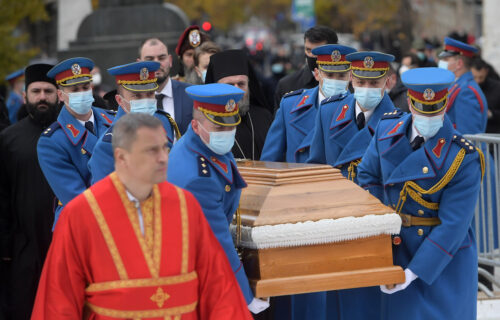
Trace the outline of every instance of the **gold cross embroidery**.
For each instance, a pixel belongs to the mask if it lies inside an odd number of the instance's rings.
[[[170,294],[169,296],[166,292],[164,292],[162,288],[158,288],[155,294],[153,294],[150,298],[153,302],[157,303],[158,307],[161,308],[164,304],[165,301],[170,298]]]

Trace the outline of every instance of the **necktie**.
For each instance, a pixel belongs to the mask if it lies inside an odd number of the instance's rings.
[[[166,95],[161,93],[159,95],[158,93],[155,97],[157,101],[157,108],[158,110],[162,110],[164,109],[163,106],[163,98],[167,96]]]
[[[363,112],[361,112],[357,115],[356,119],[356,123],[358,127],[358,129],[360,129],[364,128],[365,124],[365,116]]]
[[[85,124],[85,128],[90,132],[95,135],[94,126],[92,122],[93,121],[86,121]]]
[[[425,141],[423,137],[422,136],[418,136],[414,138],[414,139],[410,144],[413,150],[417,150],[424,142]]]

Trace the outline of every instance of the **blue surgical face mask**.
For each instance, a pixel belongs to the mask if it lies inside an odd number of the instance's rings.
[[[156,99],[151,99],[145,98],[147,99],[142,99],[132,100],[128,103],[130,103],[130,112],[133,113],[143,113],[151,115],[154,115],[157,109],[157,103]]]
[[[347,92],[348,81],[343,80],[333,79],[323,78],[321,89],[322,92],[324,96],[328,98],[329,97],[340,94],[343,94]]]
[[[198,124],[203,130],[209,134],[209,143],[204,142],[207,147],[215,153],[219,155],[224,155],[230,152],[234,144],[235,138],[236,128],[230,131],[210,132],[203,127],[199,121]]]
[[[94,101],[92,90],[80,92],[74,92],[66,93],[69,98],[69,107],[76,113],[80,115],[84,115],[88,113],[91,109],[92,104]]]
[[[438,65],[438,67],[443,69],[448,70],[448,62],[443,60],[439,60]]]
[[[206,79],[207,70],[203,70],[201,73],[201,78],[203,82],[204,84]]]
[[[370,110],[376,107],[381,101],[383,97],[382,92],[383,92],[382,88],[355,87],[354,88],[354,97],[361,107],[367,110]]]
[[[413,114],[413,123],[419,134],[426,138],[426,139],[431,138],[436,134],[443,125],[444,118],[444,114],[429,117],[417,114]]]
[[[283,72],[284,71],[284,67],[283,64],[279,63],[276,63],[271,66],[272,73],[273,72],[275,74],[279,74]]]

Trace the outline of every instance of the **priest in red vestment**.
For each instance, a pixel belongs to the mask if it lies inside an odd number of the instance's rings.
[[[224,252],[211,230],[198,203],[190,193],[165,181],[168,156],[167,138],[160,120],[145,114],[128,114],[120,119],[114,127],[112,140],[116,171],[94,185],[69,203],[64,209],[54,232],[53,239],[43,270],[31,319],[167,319],[171,320],[204,319],[252,319]]]

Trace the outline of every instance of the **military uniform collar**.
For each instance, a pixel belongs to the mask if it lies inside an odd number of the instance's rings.
[[[454,131],[453,127],[450,120],[445,115],[443,125],[437,133],[436,135],[430,138],[425,142],[423,146],[429,159],[432,161],[437,170],[441,169],[447,156],[452,143]]]
[[[315,87],[310,89],[304,90],[302,94],[298,97],[294,106],[291,110],[290,112],[291,114],[297,111],[310,106],[315,105],[318,98],[318,94],[319,88],[318,86]]]
[[[205,160],[210,163],[215,170],[230,184],[233,184],[234,180],[233,173],[239,174],[234,158],[231,152],[225,155],[219,155],[209,149],[201,139],[194,131],[190,124],[188,128],[185,135],[188,140],[189,138],[188,148],[193,152],[200,156]]]
[[[61,110],[58,117],[57,121],[63,130],[68,139],[72,142],[73,145],[77,145],[85,134],[87,130],[85,128],[67,109],[68,107],[65,105]]]
[[[380,137],[379,140],[383,140],[394,137],[399,136],[406,134],[408,127],[411,123],[411,114],[406,114],[399,118],[398,121],[391,121],[392,123]]]

